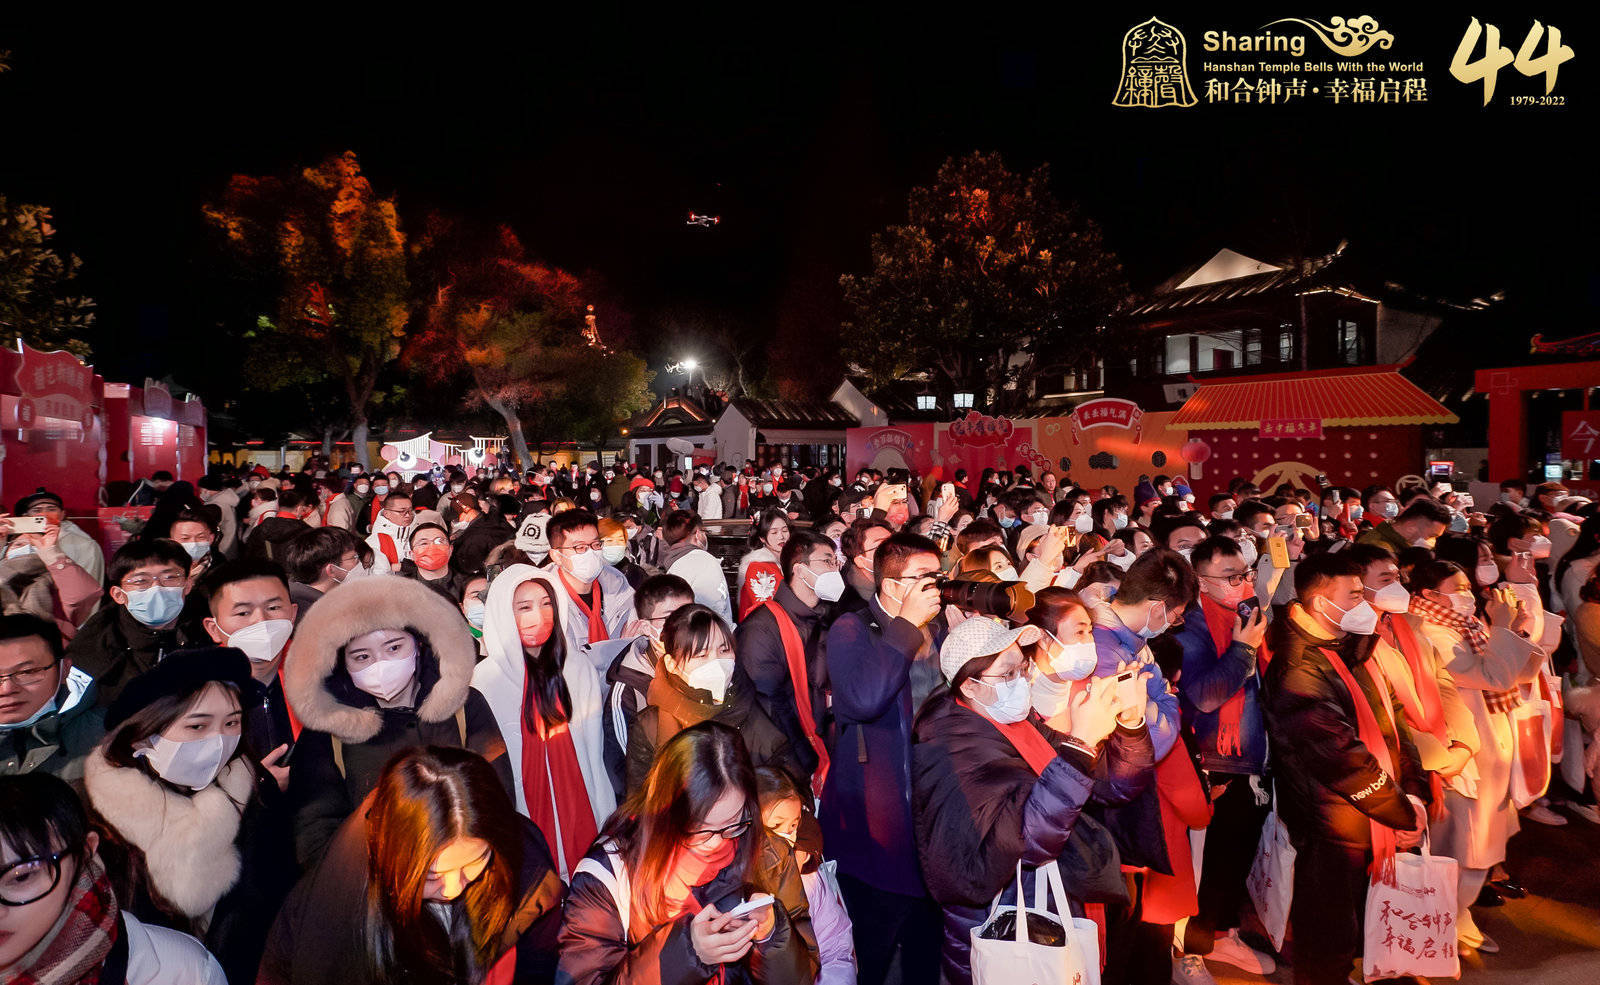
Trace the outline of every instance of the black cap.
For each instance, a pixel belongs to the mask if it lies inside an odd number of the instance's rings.
[[[250,672],[250,661],[238,648],[214,646],[176,651],[168,655],[147,672],[131,679],[110,706],[105,717],[105,728],[109,732],[146,707],[165,696],[197,692],[208,682],[216,681],[233,684],[244,694],[251,693],[253,679]]]
[[[18,500],[14,511],[15,515],[24,515],[31,506],[39,502],[51,502],[58,508],[64,509],[64,502],[58,494],[46,490],[40,487],[34,493],[24,496]]]

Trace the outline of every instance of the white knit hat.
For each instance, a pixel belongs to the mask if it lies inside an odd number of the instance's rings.
[[[1026,624],[1013,629],[1003,619],[987,616],[972,616],[962,622],[949,632],[940,650],[940,669],[948,684],[968,662],[979,657],[997,655],[1014,644],[1029,645],[1041,640],[1042,634],[1038,627]]]

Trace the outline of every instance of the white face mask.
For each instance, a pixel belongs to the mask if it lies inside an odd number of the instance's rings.
[[[466,601],[465,614],[468,621],[474,628],[482,629],[485,619],[486,610],[485,601],[478,599],[470,599]]]
[[[294,622],[286,619],[269,619],[249,625],[235,633],[227,636],[227,645],[242,650],[251,661],[266,662],[275,659],[293,634]]]
[[[1042,526],[1047,524],[1049,516],[1048,511],[1040,510],[1029,514],[1028,518],[1028,522],[1033,525],[1038,525]]]
[[[842,597],[845,586],[842,574],[836,570],[829,570],[819,574],[814,574],[812,589],[821,601],[836,602]]]
[[[1377,609],[1384,612],[1397,613],[1404,613],[1409,609],[1410,594],[1401,582],[1396,581],[1390,583],[1375,591],[1372,604]]]
[[[719,658],[703,662],[682,678],[689,687],[710,692],[714,701],[719,704],[724,700],[735,669],[735,661],[731,658]]]
[[[1091,532],[1093,528],[1093,523],[1092,514],[1084,512],[1077,515],[1073,521],[1073,527],[1076,532],[1083,534]]]
[[[1092,641],[1065,644],[1050,635],[1049,639],[1053,646],[1050,652],[1050,659],[1055,676],[1071,680],[1081,680],[1089,676],[1097,666],[1098,657],[1095,645]]]
[[[171,784],[197,791],[208,787],[215,779],[221,768],[233,755],[240,741],[240,736],[216,734],[205,738],[186,741],[170,740],[158,735],[150,737],[151,748],[138,750],[133,755],[146,758],[157,774]]]
[[[1498,582],[1500,577],[1498,566],[1492,562],[1482,562],[1477,565],[1475,573],[1478,584],[1485,586],[1492,585]]]
[[[606,563],[614,566],[622,561],[626,556],[627,549],[625,545],[614,545],[608,544],[603,547],[601,552],[603,561]]]
[[[604,562],[600,552],[589,550],[579,554],[574,554],[569,551],[564,551],[562,556],[563,566],[572,577],[582,582],[591,582],[598,577]]]
[[[987,716],[998,724],[1011,724],[1023,721],[1027,716],[1031,707],[1031,686],[1026,677],[1021,676],[998,684],[993,684],[987,681],[981,682],[994,690],[995,696],[993,702],[977,702]]]
[[[1020,580],[1017,572],[1014,566],[1007,564],[994,573],[1001,581],[1006,582],[1016,581]]]
[[[1137,558],[1131,548],[1120,555],[1107,555],[1105,559],[1122,570],[1127,571]]]
[[[1391,519],[1397,516],[1399,512],[1399,507],[1397,502],[1393,501],[1388,501],[1382,504],[1381,515],[1386,518]]]
[[[392,701],[405,691],[415,677],[416,667],[416,656],[414,654],[402,659],[372,661],[366,666],[349,674],[356,687],[382,701]]]
[[[1227,520],[1232,519],[1234,512],[1233,510],[1226,510],[1224,511],[1220,511],[1215,514],[1215,518],[1221,520]]]
[[[1435,540],[1428,538],[1419,537],[1412,540],[1412,546],[1424,548],[1429,550],[1433,550],[1435,546]]]
[[[1167,630],[1166,610],[1165,603],[1157,600],[1147,611],[1147,617],[1146,624],[1137,631],[1138,635],[1145,639],[1154,638]],[[1161,617],[1156,615],[1158,608],[1161,612]]]
[[[1466,617],[1474,617],[1476,613],[1476,599],[1470,592],[1461,592],[1449,594],[1448,599],[1452,609],[1459,615]]]
[[[1552,543],[1548,537],[1541,535],[1537,535],[1530,540],[1529,552],[1534,559],[1546,559],[1550,557],[1552,552]]]
[[[1128,521],[1127,515],[1122,513],[1114,514],[1114,527],[1119,530],[1126,528]]]
[[[184,542],[182,546],[191,559],[197,561],[209,555],[212,545],[207,542]]]
[[[1348,633],[1359,635],[1370,635],[1376,628],[1378,620],[1378,612],[1373,606],[1364,600],[1346,611],[1324,597],[1325,605],[1341,614],[1337,624],[1340,629]]]
[[[1192,554],[1193,548],[1182,548],[1177,551],[1186,561],[1192,562]]]

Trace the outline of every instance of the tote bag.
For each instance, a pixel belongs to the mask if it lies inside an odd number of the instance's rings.
[[[1035,870],[1036,896],[1034,909],[1029,911],[1022,888],[1022,867],[1019,860],[1016,872],[1016,905],[1000,906],[1004,891],[997,895],[987,919],[970,932],[970,956],[973,985],[1099,985],[1098,943],[1085,947],[1085,937],[1094,942],[1094,925],[1087,920],[1088,928],[1074,925],[1057,866],[1054,862]],[[1014,927],[1009,937],[995,940],[995,925],[1008,915],[1014,915]],[[1059,937],[1061,945],[1032,943],[1028,924],[1044,936]],[[1051,911],[1046,900],[1046,887],[1056,895],[1056,909]]]
[[[1458,867],[1455,859],[1430,854],[1428,840],[1424,837],[1421,855],[1401,852],[1394,857],[1394,882],[1379,881],[1369,886],[1365,905],[1363,970],[1366,981],[1410,975],[1438,978],[1458,978],[1460,973],[1456,928]]]
[[[1276,793],[1274,789],[1274,805],[1263,826],[1256,855],[1247,877],[1247,887],[1256,911],[1274,948],[1281,950],[1284,942],[1292,897],[1296,851],[1289,839],[1287,829],[1278,815]]]
[[[1511,765],[1512,770],[1510,791],[1513,804],[1519,809],[1529,806],[1545,793],[1551,777],[1553,718],[1549,703],[1543,700],[1525,700],[1510,713],[1514,737],[1514,753]]]

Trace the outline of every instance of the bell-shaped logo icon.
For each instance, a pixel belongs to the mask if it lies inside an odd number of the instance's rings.
[[[1153,17],[1129,30],[1124,36],[1122,48],[1122,70],[1113,105],[1128,108],[1152,108],[1170,106],[1192,106],[1198,103],[1187,77],[1186,58],[1186,42],[1180,30]]]

